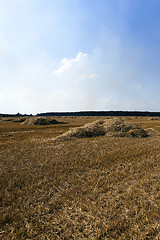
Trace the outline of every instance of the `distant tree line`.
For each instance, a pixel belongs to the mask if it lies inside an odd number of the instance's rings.
[[[140,111],[81,111],[79,112],[54,112],[40,113],[36,115],[39,116],[146,116],[150,117],[154,116],[156,117],[160,116],[160,112],[152,112],[144,111],[146,112]]]
[[[13,117],[11,118],[16,117],[20,117],[33,116],[32,114],[27,115],[29,114],[22,114],[18,113],[16,114],[0,114],[0,117]]]
[[[155,117],[160,117],[160,112],[156,112],[142,111],[82,111],[78,112],[54,112],[38,113],[37,115],[27,114],[19,114],[21,113],[13,114],[0,114],[0,117],[18,117],[35,116],[56,116],[69,116],[67,117],[74,116],[138,116]]]

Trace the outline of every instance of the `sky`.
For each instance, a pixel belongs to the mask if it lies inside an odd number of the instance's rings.
[[[121,110],[130,111],[160,111],[160,64],[160,13],[159,15],[160,4],[160,0],[62,0],[0,0],[0,113],[19,113],[36,114],[42,112],[81,111],[88,111],[92,110],[99,111]]]

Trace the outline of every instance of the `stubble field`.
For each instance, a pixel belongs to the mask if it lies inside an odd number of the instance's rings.
[[[0,120],[0,239],[10,239],[14,240],[33,239],[38,240],[47,239],[88,239],[95,240],[99,239],[136,240],[141,240],[160,239],[160,118],[137,117],[125,118],[129,123],[136,123],[145,129],[152,128],[156,130],[151,136],[145,138],[127,137],[118,137],[102,136],[89,138],[75,139],[64,141],[57,141],[51,140],[56,136],[60,135],[73,127],[81,126],[97,119],[105,119],[105,117],[73,117],[71,118],[61,117],[55,119],[64,122],[68,124],[63,124],[43,126],[23,125],[19,122],[7,121]]]

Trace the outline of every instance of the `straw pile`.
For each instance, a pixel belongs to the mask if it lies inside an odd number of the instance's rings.
[[[103,121],[94,121],[96,122],[86,124],[82,127],[78,127],[70,129],[70,130],[65,133],[61,135],[56,138],[58,140],[69,140],[73,138],[81,138],[94,137],[102,135],[105,135],[105,131],[103,125]]]
[[[25,121],[27,119],[22,117],[21,118],[17,118],[12,121],[15,122],[20,122],[20,123]]]
[[[24,117],[18,117],[20,118],[14,117],[16,118],[3,118],[2,121],[12,122],[16,122],[14,123],[19,122],[23,122],[27,119]]]
[[[11,118],[3,118],[2,121],[4,121],[9,122],[14,120]]]
[[[45,125],[60,124],[64,124],[64,122],[60,122],[55,119],[53,119],[42,117],[28,117],[30,118],[26,118],[26,120],[21,124],[26,125]]]
[[[125,122],[121,119],[115,118],[113,119],[107,119],[102,121],[96,121],[92,123],[89,123],[85,125],[82,127],[73,128],[71,129],[65,133],[55,138],[57,140],[69,140],[75,138],[82,138],[95,137],[104,135],[109,136],[123,137],[127,136],[136,137],[147,137],[148,135],[146,131],[139,126],[135,124],[131,124],[127,122]]]
[[[148,128],[144,130],[147,132],[148,136],[160,136],[160,134],[156,129],[152,128]]]
[[[149,121],[150,120],[160,120],[160,118],[158,117],[150,117]]]
[[[148,135],[146,131],[138,125],[136,124],[132,124],[125,121],[124,120],[115,118],[115,119],[112,120],[112,119],[105,121],[104,122],[104,126],[106,133],[106,135],[111,136],[117,136],[124,137],[128,136],[137,137],[147,137]]]

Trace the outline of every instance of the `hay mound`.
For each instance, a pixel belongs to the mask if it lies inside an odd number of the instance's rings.
[[[20,122],[20,123],[25,121],[27,119],[25,118],[17,118],[19,119],[14,119],[13,122]]]
[[[42,117],[28,117],[30,118],[26,118],[26,120],[21,124],[26,125],[45,125],[60,124],[64,124],[64,122],[60,122],[55,119],[51,119]]]
[[[23,117],[16,118],[18,117],[15,118],[3,118],[2,121],[12,122],[16,122],[14,123],[19,122],[23,122],[27,119]]]
[[[144,130],[147,132],[148,136],[160,136],[159,132],[155,129],[153,128],[148,128]]]
[[[146,131],[138,125],[136,124],[132,124],[125,121],[124,120],[115,118],[116,119],[111,119],[104,122],[104,126],[106,133],[106,135],[111,136],[118,136],[123,137],[127,136],[138,137],[146,137],[148,136]]]
[[[94,121],[96,122],[86,124],[82,127],[78,127],[70,129],[70,130],[65,133],[61,135],[56,138],[58,140],[69,140],[73,138],[81,138],[94,137],[104,135],[106,134],[103,125],[103,121]]]
[[[9,122],[14,120],[11,118],[3,118],[2,121],[6,121]]]
[[[147,137],[148,135],[146,131],[139,126],[134,124],[130,124],[126,122],[125,122],[121,119],[116,118],[114,119],[108,119],[101,121],[96,121],[92,123],[89,123],[83,126],[84,127],[79,127],[71,129],[65,133],[55,138],[57,140],[69,140],[73,138],[80,138],[95,137],[104,135],[109,136],[123,137],[127,136],[138,137]]]
[[[159,118],[157,117],[150,117],[149,121],[150,120],[159,120]]]

